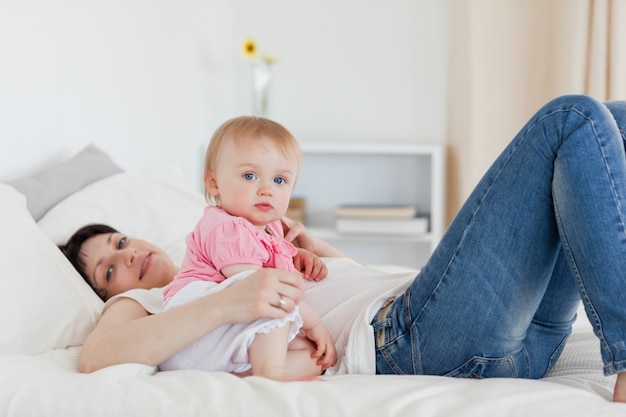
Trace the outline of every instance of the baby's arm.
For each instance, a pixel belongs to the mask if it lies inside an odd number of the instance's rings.
[[[303,300],[299,304],[299,312],[303,320],[303,330],[305,331],[307,338],[314,342],[317,348],[315,352],[310,356],[313,358],[318,358],[317,365],[320,365],[324,369],[330,368],[336,364],[336,348],[330,334],[322,322],[318,314],[307,304]]]
[[[222,275],[227,278],[238,273],[251,270],[256,270],[261,268],[260,266],[252,264],[234,264],[223,267],[220,271]]]

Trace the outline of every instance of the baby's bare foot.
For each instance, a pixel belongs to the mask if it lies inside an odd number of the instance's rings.
[[[290,375],[286,371],[273,369],[275,370],[267,370],[251,373],[255,376],[259,376],[278,381],[286,382],[299,381],[324,381],[321,377],[316,375],[312,376],[304,376],[306,377]]]

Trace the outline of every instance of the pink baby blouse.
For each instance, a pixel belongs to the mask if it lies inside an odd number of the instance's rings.
[[[187,250],[179,272],[171,283],[165,288],[164,295],[166,300],[170,298],[188,283],[199,280],[212,281],[218,283],[226,279],[220,272],[226,266],[238,264],[250,264],[262,267],[272,267],[296,272],[293,262],[293,258],[297,253],[295,246],[285,240],[282,225],[279,220],[266,225],[266,232],[262,232],[244,218],[232,216],[219,207],[207,206],[204,211],[203,215],[193,230],[186,238]]]

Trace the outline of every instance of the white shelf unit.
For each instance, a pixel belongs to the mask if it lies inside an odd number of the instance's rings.
[[[423,265],[439,241],[443,232],[445,156],[445,146],[436,144],[408,144],[404,145],[370,144],[306,143],[301,145],[303,153],[303,165],[294,196],[305,198],[307,227],[316,235],[328,241],[351,257],[370,264],[396,265],[419,268]],[[429,233],[420,235],[366,234],[342,234],[335,230],[335,211],[338,206],[347,204],[379,204],[416,205],[421,214],[428,214],[430,221]]]

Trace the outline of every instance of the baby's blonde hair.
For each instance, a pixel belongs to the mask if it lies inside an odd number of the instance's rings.
[[[214,172],[224,143],[231,140],[238,147],[260,142],[262,140],[269,140],[278,148],[285,157],[290,157],[295,159],[299,168],[301,161],[301,149],[296,139],[285,127],[278,123],[266,118],[254,116],[240,116],[228,120],[221,125],[214,133],[210,141],[205,155],[204,172],[204,184],[206,185],[210,173]],[[205,197],[208,202],[214,203],[213,198],[208,192],[205,185]]]

